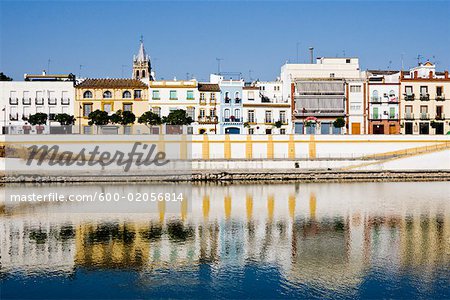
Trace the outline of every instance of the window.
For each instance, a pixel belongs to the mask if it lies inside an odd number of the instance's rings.
[[[31,105],[31,100],[30,93],[29,91],[25,91],[24,90],[23,95],[22,101],[23,105]]]
[[[132,112],[132,103],[123,103],[123,111],[127,111]]]
[[[251,135],[255,134],[254,133],[254,129],[253,128],[249,128],[248,130],[248,134]]]
[[[351,59],[346,59],[346,63],[350,63],[351,61]]]
[[[12,105],[16,105],[18,104],[18,100],[16,91],[11,91],[10,94],[9,103]]]
[[[55,117],[57,112],[56,107],[50,107],[49,110],[49,115],[48,117],[49,121],[55,121]]]
[[[353,93],[360,93],[361,91],[361,86],[357,85],[351,85],[350,88],[350,92]]]
[[[187,91],[187,100],[194,100],[194,92],[192,90],[188,90],[190,91]]]
[[[51,105],[55,105],[57,104],[57,100],[55,91],[48,91],[49,98],[48,99],[48,104]]]
[[[206,99],[205,94],[206,93],[202,92],[200,94],[200,100],[201,102],[205,102]]]
[[[224,112],[224,117],[226,121],[230,118],[230,110],[229,109],[225,109]]]
[[[108,98],[106,99],[112,98],[112,93],[109,91],[105,91],[103,94],[103,98]]]
[[[90,91],[85,91],[83,94],[83,98],[92,98],[93,96],[92,92]]]
[[[83,134],[92,134],[92,126],[83,126]]]
[[[134,90],[134,99],[141,99],[142,97],[142,90]]]
[[[285,135],[286,133],[286,129],[282,128],[281,130],[280,128],[280,134]]]
[[[377,90],[374,90],[372,93],[372,102],[379,102],[379,95]]]
[[[426,96],[428,93],[428,87],[426,86],[421,86],[420,88],[420,92],[421,96]]]
[[[437,86],[436,89],[436,96],[440,97],[443,96],[443,87],[441,86]]]
[[[28,120],[30,113],[30,109],[32,108],[28,107],[24,107],[23,110],[23,115],[22,119],[24,120]]]
[[[239,122],[240,116],[240,111],[239,109],[235,109],[234,114],[235,119],[238,123]]]
[[[125,99],[131,98],[131,92],[127,91],[124,91],[122,97],[123,98],[127,98]]]
[[[62,95],[61,102],[62,105],[68,105],[70,104],[70,100],[68,94],[68,92],[66,91],[62,91]]]
[[[160,100],[160,94],[159,90],[153,90],[152,93],[152,99],[155,100]]]
[[[43,105],[44,103],[44,92],[42,91],[36,91],[36,95],[35,102],[36,105]]]
[[[361,110],[361,105],[357,102],[354,102],[350,103],[350,110],[353,111],[357,111]]]
[[[255,114],[254,110],[249,110],[248,113],[248,122],[251,123],[255,123]]]
[[[389,112],[389,118],[391,119],[395,119],[395,114],[396,116],[395,112],[395,108],[394,107],[390,107]]]
[[[139,70],[136,70],[136,78],[139,78],[140,72],[139,74]]]
[[[265,123],[272,123],[272,111],[265,111]]]
[[[330,73],[330,78],[334,78],[335,77],[335,73]]]
[[[216,100],[216,94],[214,93],[210,93],[210,100],[211,102],[215,102]]]
[[[283,124],[286,123],[286,112],[284,111],[280,111],[279,114],[279,119]]]
[[[420,112],[423,113],[427,113],[428,111],[428,106],[420,106]]]
[[[142,77],[145,78],[146,77],[146,73],[145,70],[142,70]]]
[[[212,118],[216,117],[216,109],[212,108],[214,109],[210,109],[210,117]]]
[[[84,117],[88,117],[89,115],[92,111],[93,104],[91,103],[83,103],[83,115]]]
[[[177,91],[175,90],[171,90],[170,93],[170,100],[177,100]]]
[[[265,133],[268,134],[272,134],[272,129],[268,128],[266,128]]]
[[[254,92],[253,91],[249,91],[248,94],[248,100],[254,100]]]
[[[205,116],[205,110],[204,109],[200,109],[199,113],[199,117],[202,118],[206,117]]]
[[[225,92],[224,98],[225,102],[225,103],[229,103],[230,101],[230,97],[229,92]]]
[[[236,100],[240,99],[240,93],[239,92],[235,92],[235,98]]]
[[[112,110],[112,103],[103,103],[102,108],[103,111],[110,113]]]
[[[153,107],[152,110],[152,112],[156,114],[160,117],[161,117],[161,108],[159,107]]]
[[[187,115],[193,119],[194,121],[195,109],[194,107],[193,107],[187,107]]]
[[[10,110],[10,120],[13,121],[17,121],[18,119],[18,111],[17,107],[11,107]]]
[[[379,118],[378,107],[374,107],[373,110],[373,114],[372,119],[377,119]]]
[[[408,96],[412,96],[413,92],[413,87],[411,86],[405,86],[405,94]]]

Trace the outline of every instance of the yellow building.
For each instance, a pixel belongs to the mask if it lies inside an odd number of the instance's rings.
[[[149,110],[148,99],[148,86],[140,80],[134,79],[87,79],[76,86],[75,97],[76,102],[75,113],[77,120],[77,125],[82,133],[87,134],[91,134],[94,132],[93,127],[88,125],[88,117],[90,113],[98,109],[112,114],[120,110],[133,112],[136,117],[136,123],[131,126],[126,126],[123,130],[127,133],[133,133],[133,127],[137,127],[137,118],[145,112]]]

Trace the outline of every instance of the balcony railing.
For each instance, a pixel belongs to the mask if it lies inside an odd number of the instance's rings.
[[[268,124],[273,124],[274,123],[272,119],[265,119],[265,123]]]
[[[204,117],[198,116],[198,123],[201,124],[217,124],[218,122],[218,117],[216,116],[202,116]]]
[[[35,98],[35,104],[38,105],[44,105],[44,103],[45,99],[43,98]]]
[[[415,100],[415,94],[404,94],[404,100],[408,101],[412,101]]]
[[[420,119],[423,120],[429,120],[430,118],[428,113],[421,113],[420,115]]]
[[[444,101],[445,99],[445,95],[443,94],[439,95],[436,95],[435,100],[438,101]]]
[[[235,98],[235,103],[237,104],[241,103],[241,99],[239,98]]]
[[[10,118],[8,118],[12,121],[17,121],[18,119],[18,113],[14,113],[16,114],[10,114]]]
[[[61,98],[61,104],[64,105],[69,105],[70,103],[70,99],[68,98]]]
[[[231,99],[229,98],[225,98],[224,101],[227,105],[228,104],[231,102]]]
[[[423,101],[429,101],[430,99],[429,94],[421,94],[420,96],[420,100]]]
[[[9,98],[9,101],[10,105],[17,105],[18,103],[18,98]]]
[[[410,113],[405,113],[404,118],[406,120],[414,120],[414,114]]]
[[[31,105],[31,98],[22,98],[22,101],[23,105]]]
[[[231,118],[223,118],[223,122],[241,122],[241,119],[239,118],[233,118],[229,117]]]
[[[370,117],[371,120],[381,120],[381,115],[377,114],[371,114]]]
[[[27,121],[29,118],[29,114],[23,114],[22,116],[22,120]]]
[[[381,103],[381,97],[371,97],[371,102],[374,103]]]
[[[57,103],[57,98],[48,98],[48,104],[51,105],[56,105]]]
[[[438,120],[445,120],[445,114],[441,114],[443,113],[439,114],[436,114],[435,119]]]

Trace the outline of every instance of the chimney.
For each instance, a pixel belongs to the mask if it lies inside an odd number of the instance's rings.
[[[47,71],[43,70],[42,75],[46,75],[46,72]]]
[[[414,79],[417,79],[418,77],[418,71],[414,71]]]
[[[432,79],[433,77],[433,72],[431,71],[429,71],[429,78]]]
[[[445,79],[449,79],[449,74],[447,69],[445,72]]]
[[[313,52],[314,48],[313,47],[309,47],[310,55],[310,63],[313,64],[314,62],[314,56]]]

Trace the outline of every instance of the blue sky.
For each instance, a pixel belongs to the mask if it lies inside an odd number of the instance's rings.
[[[144,36],[146,50],[150,55],[158,79],[186,78],[188,72],[201,80],[208,80],[209,73],[217,71],[217,57],[222,58],[221,71],[242,72],[247,80],[251,69],[252,79],[270,80],[279,75],[281,65],[287,61],[296,62],[297,41],[299,45],[299,62],[309,61],[308,46],[315,46],[315,56],[359,56],[362,69],[398,69],[401,65],[401,57],[403,52],[405,68],[416,64],[418,54],[437,62],[438,69],[448,69],[450,65],[450,1],[375,1],[330,1],[261,1],[184,1],[180,2],[110,1],[52,1],[48,2],[36,1],[25,2],[0,0],[0,51],[0,70],[18,80],[22,79],[24,73],[37,73],[47,68],[47,62],[50,58],[50,72],[79,74],[82,64],[81,75],[92,77],[115,77],[130,76],[132,55],[138,51],[140,34]]]

